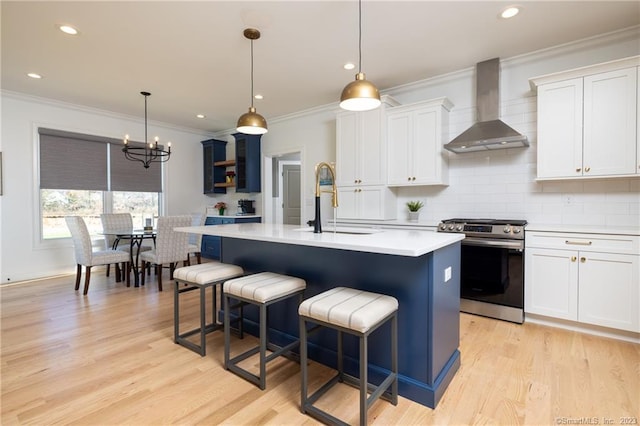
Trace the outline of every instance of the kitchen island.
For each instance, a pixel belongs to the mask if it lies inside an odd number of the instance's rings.
[[[249,273],[268,271],[300,277],[307,281],[305,299],[336,286],[345,286],[390,295],[398,299],[399,394],[431,408],[436,406],[459,367],[460,241],[465,237],[460,234],[444,234],[427,231],[349,228],[338,228],[339,233],[326,229],[322,234],[314,234],[310,228],[300,228],[290,225],[250,223],[219,226],[177,228],[181,231],[222,237],[222,262],[240,265]],[[283,346],[298,337],[297,307],[294,300],[288,300],[270,309],[269,326],[270,340],[277,345]],[[370,380],[375,383],[385,375],[390,364],[388,323],[370,337],[369,346]],[[336,368],[336,337],[330,330],[323,330],[309,340],[309,358]],[[345,336],[345,371],[357,377],[358,365],[358,343],[354,336]],[[257,311],[245,310],[245,329],[257,335]]]

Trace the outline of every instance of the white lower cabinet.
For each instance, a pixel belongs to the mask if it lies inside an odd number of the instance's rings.
[[[395,218],[396,212],[396,197],[393,191],[385,186],[352,186],[350,187],[338,187],[338,194],[339,206],[337,212],[337,219],[368,219],[385,220]]]
[[[569,234],[538,232],[527,233],[525,251],[525,312],[545,316],[634,332],[640,332],[640,255],[638,250],[640,237],[636,236],[591,234]]]

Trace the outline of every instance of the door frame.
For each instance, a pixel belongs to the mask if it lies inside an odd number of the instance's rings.
[[[305,171],[305,151],[304,147],[293,147],[282,151],[264,152],[263,161],[263,173],[265,185],[263,185],[263,202],[262,223],[282,223],[282,212],[281,197],[274,198],[273,189],[274,184],[273,177],[273,158],[285,157],[292,155],[298,155],[300,160],[293,160],[300,163],[301,194],[300,192],[301,218],[307,217],[307,207],[304,201],[304,193],[305,191],[304,182],[306,182]],[[281,179],[278,179],[278,189],[281,195]],[[280,222],[276,221],[279,216]],[[281,160],[284,162],[290,160]]]

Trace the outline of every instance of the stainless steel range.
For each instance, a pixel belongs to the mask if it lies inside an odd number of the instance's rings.
[[[524,228],[528,222],[524,220],[470,219],[455,218],[441,221],[437,232],[464,233],[466,238],[462,241],[461,252],[461,311],[518,323],[524,323]]]

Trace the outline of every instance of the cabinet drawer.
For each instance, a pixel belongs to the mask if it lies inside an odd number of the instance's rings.
[[[544,232],[536,232],[526,232],[525,243],[526,247],[551,248],[573,250],[599,252],[610,252],[615,253],[640,255],[640,236],[598,234],[562,233]]]

